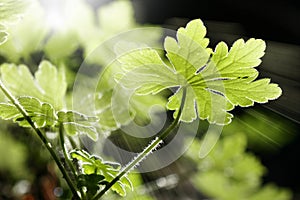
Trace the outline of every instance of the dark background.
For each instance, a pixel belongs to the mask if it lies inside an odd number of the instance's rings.
[[[262,64],[259,68],[262,76],[267,77],[271,77],[272,81],[278,83],[283,90],[283,94],[281,98],[267,105],[266,108],[290,120],[291,122],[296,124],[298,135],[289,143],[283,147],[276,153],[271,154],[262,152],[257,152],[257,154],[268,169],[268,173],[265,177],[266,182],[272,181],[281,186],[291,188],[295,194],[294,199],[300,199],[300,166],[299,162],[300,146],[300,105],[299,101],[300,97],[300,31],[299,27],[300,21],[300,1],[296,0],[280,0],[266,1],[262,0],[242,1],[236,0],[222,1],[210,0],[204,1],[186,0],[182,1],[176,0],[132,0],[138,22],[148,24],[157,24],[174,29],[185,25],[187,21],[197,18],[203,20],[208,30],[208,36],[211,40],[211,44],[213,45],[222,40],[230,43],[239,38],[246,38],[251,37],[263,39],[267,42],[267,50]]]

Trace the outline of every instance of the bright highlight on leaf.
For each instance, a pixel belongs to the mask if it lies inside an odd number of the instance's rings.
[[[57,71],[56,67],[47,61],[42,61],[39,66],[39,70],[35,74],[35,76],[32,75],[27,66],[23,65],[17,66],[13,64],[3,64],[0,69],[1,77],[2,81],[6,87],[10,90],[15,97],[25,96],[29,96],[34,97],[42,101],[50,104],[56,109],[63,109],[63,102],[66,90],[67,84],[66,86],[65,75],[63,71]]]
[[[166,55],[172,66],[169,66],[163,62],[159,55],[155,50],[147,48],[135,50],[117,59],[124,71],[122,75],[117,75],[117,80],[124,86],[128,88],[135,89],[138,95],[155,94],[166,88],[174,87],[178,87],[177,92],[169,98],[167,108],[171,110],[175,110],[174,117],[176,116],[180,106],[183,86],[187,88],[186,100],[180,121],[191,122],[197,117],[201,119],[207,119],[209,122],[222,125],[230,123],[233,115],[228,112],[236,106],[252,106],[255,102],[260,103],[264,103],[277,98],[281,95],[281,90],[277,84],[270,83],[270,79],[265,79],[255,80],[259,74],[255,68],[262,62],[260,58],[264,55],[265,47],[265,41],[251,38],[246,42],[242,39],[237,40],[228,51],[227,45],[223,42],[219,43],[213,52],[208,46],[209,40],[205,37],[206,33],[206,29],[201,20],[197,19],[188,23],[186,27],[178,29],[177,34],[177,40],[171,37],[167,37],[164,44]]]
[[[0,66],[1,79],[3,83],[17,100],[20,105],[35,124],[37,128],[53,127],[57,128],[62,125],[67,134],[71,136],[79,134],[87,134],[92,140],[97,140],[98,134],[94,124],[99,120],[95,117],[90,117],[75,111],[66,111],[62,110],[64,107],[64,99],[67,85],[65,79],[65,75],[63,71],[58,71],[54,65],[47,61],[42,61],[33,77],[27,66],[23,65],[17,66],[13,64],[4,64]],[[7,120],[12,120],[21,126],[26,127],[30,127],[29,123],[12,102],[2,102],[0,105],[0,118]]]
[[[41,102],[37,99],[32,97],[20,97],[18,100],[20,104],[26,111],[29,117],[31,117],[32,121],[35,123],[36,127],[40,128],[48,126],[49,127],[54,125],[56,119],[53,108],[50,104]],[[30,126],[24,117],[17,108],[13,104],[9,103],[0,103],[0,118],[1,118],[5,120],[13,120],[14,122],[18,122],[20,126],[26,127],[30,127]]]

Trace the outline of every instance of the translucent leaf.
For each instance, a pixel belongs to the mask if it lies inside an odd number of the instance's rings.
[[[67,133],[68,134],[72,136],[78,134],[86,134],[92,139],[96,141],[98,138],[98,136],[96,128],[92,126],[87,126],[73,122],[66,122],[62,124]]]
[[[0,23],[6,22],[10,22],[14,20],[22,13],[23,13],[26,7],[26,3],[30,3],[28,1],[22,0],[1,0],[0,7]]]
[[[44,102],[51,104],[56,109],[61,109],[63,105],[64,96],[66,91],[66,84],[64,72],[58,72],[55,66],[53,66],[50,62],[46,61],[42,61],[40,64],[38,69],[35,74],[35,77],[32,75],[27,66],[23,65],[17,66],[13,64],[5,64],[1,65],[0,71],[2,80],[4,84],[12,93],[16,97],[25,96],[29,96],[34,97]]]
[[[40,63],[38,71],[35,74],[36,81],[38,85],[42,90],[44,93],[41,98],[41,100],[49,103],[58,109],[62,109],[64,104],[63,105],[64,98],[65,92],[66,94],[67,84],[65,78],[65,73],[62,71],[58,72],[56,67],[49,62],[48,61],[44,61]]]
[[[75,122],[80,123],[87,124],[91,123],[96,122],[98,121],[97,117],[93,117],[85,115],[75,111],[57,111],[58,121],[62,123],[65,122]]]
[[[128,59],[132,62],[132,66],[128,65],[124,67],[124,71],[130,71],[135,65],[139,65],[138,60],[134,60],[134,54],[133,57],[127,57],[129,58],[121,57],[125,60],[118,60],[110,65],[106,69],[103,73],[97,90],[99,93],[98,97],[96,97],[96,111],[102,129],[111,131],[117,129],[122,125],[126,125],[132,121],[133,119],[137,119],[144,122],[148,122],[151,117],[155,118],[155,116],[150,116],[147,111],[153,106],[156,105],[163,109],[166,102],[165,98],[159,95],[154,96],[150,94],[145,95],[133,94],[130,90],[126,90],[126,88],[122,88],[123,84],[116,84],[114,75],[118,75],[119,81],[123,83],[128,83],[130,87],[134,85],[136,86],[140,85],[134,80],[141,81],[140,79],[136,79],[134,74],[130,78],[130,75],[123,76],[122,71],[120,67],[120,63]],[[147,81],[155,83],[155,80],[151,80],[151,73],[147,80],[145,78],[143,81]],[[153,61],[150,61],[151,57],[149,56],[148,58],[144,58],[145,63],[147,59],[149,64]],[[165,86],[157,85],[158,90],[161,90],[161,88],[165,88]],[[140,51],[135,53],[139,54],[144,52]],[[160,59],[156,62],[162,62]],[[148,48],[147,50],[153,51]],[[162,80],[161,78],[158,80]]]
[[[174,111],[174,118],[177,114],[181,103],[183,88],[186,88],[186,98],[184,108],[181,117],[181,121],[190,122],[194,120],[197,116],[201,119],[207,119],[209,122],[222,125],[230,123],[233,115],[228,112],[236,106],[251,106],[255,102],[264,103],[277,98],[281,95],[281,90],[277,84],[270,84],[270,79],[265,79],[255,80],[259,74],[254,68],[261,63],[261,57],[264,55],[265,45],[264,41],[252,38],[245,42],[241,39],[237,40],[228,52],[228,46],[223,42],[219,43],[214,52],[211,49],[207,48],[209,41],[205,36],[206,29],[201,20],[197,19],[188,23],[186,28],[179,28],[177,32],[177,40],[168,36],[165,40],[164,46],[167,53],[166,55],[170,62],[171,66],[165,64],[154,50],[150,49],[145,49],[129,52],[118,59],[123,70],[123,76],[117,75],[119,83],[128,88],[135,89],[138,94],[143,95],[152,93],[155,94],[166,88],[177,86],[178,90],[168,101],[167,108]]]
[[[38,128],[44,127],[47,126],[52,126],[55,124],[56,120],[56,116],[55,116],[53,107],[49,104],[40,102],[38,99],[30,97],[20,97],[18,100],[21,106],[26,110],[27,114],[35,124]],[[0,103],[0,117],[5,120],[13,120],[14,122],[18,122],[21,126],[26,127],[30,127],[30,126],[18,109],[13,104],[9,103]]]
[[[5,56],[5,58],[11,62],[19,63],[21,62],[20,58],[28,59],[32,53],[36,52],[41,49],[43,40],[45,38],[47,31],[43,10],[39,2],[35,0],[34,1],[20,0],[3,0],[11,3],[8,10],[4,5],[3,9],[6,12],[2,12],[0,5],[0,15],[5,13],[6,16],[10,16],[9,22],[14,22],[7,25],[7,32],[9,35],[8,39],[5,43],[1,45],[0,52],[1,55]],[[11,14],[18,12],[23,14],[23,6],[26,6],[26,11],[20,18],[18,14]],[[17,16],[20,19],[16,20]],[[30,26],[30,31],[28,30]]]
[[[97,13],[98,15],[98,20],[101,27],[103,29],[111,34],[126,30],[127,30],[136,26],[133,9],[132,4],[128,1],[124,0],[120,0],[111,3],[107,5],[101,6]]]
[[[13,104],[4,103],[0,103],[0,117],[4,120],[8,120],[17,119],[23,116],[21,114],[18,110]]]
[[[75,111],[59,111],[57,112],[58,122],[62,123],[64,128],[69,135],[83,134],[87,134],[91,139],[96,140],[97,140],[98,136],[97,130],[94,126],[98,119],[95,117],[86,116],[86,115],[79,113]]]

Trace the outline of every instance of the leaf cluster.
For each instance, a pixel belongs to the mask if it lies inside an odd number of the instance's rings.
[[[90,117],[75,111],[64,111],[64,100],[66,89],[66,85],[65,76],[63,71],[58,72],[55,66],[46,60],[40,63],[39,67],[34,76],[32,75],[27,66],[23,65],[5,64],[1,65],[0,71],[3,84],[7,87],[14,97],[16,97],[17,103],[23,107],[27,114],[35,124],[37,128],[59,128],[61,125],[70,136],[80,133],[86,134],[96,141],[98,136],[95,124],[98,120],[94,117]],[[12,120],[21,126],[26,127],[31,127],[27,120],[14,104],[16,102],[0,102],[0,118],[7,120]]]
[[[196,139],[187,153],[188,156],[197,162],[198,172],[192,176],[192,181],[197,188],[206,195],[213,198],[225,200],[237,200],[241,199],[250,200],[256,200],[260,199],[271,200],[287,200],[291,198],[291,192],[285,189],[279,188],[272,184],[262,184],[262,176],[266,173],[266,169],[254,155],[246,151],[247,143],[246,135],[240,134],[234,134],[225,137],[219,141],[207,157],[201,159],[196,157],[199,151],[199,147],[203,142]]]
[[[73,159],[75,159],[81,163],[82,171],[83,174],[79,176],[79,183],[78,181],[80,187],[86,187],[89,192],[90,189],[91,196],[95,195],[98,190],[100,189],[100,185],[105,186],[117,176],[121,168],[120,164],[113,162],[104,161],[102,158],[92,155],[83,150],[73,150],[70,154]],[[131,181],[126,177],[128,176],[124,176],[114,184],[111,189],[119,194],[119,195],[124,196],[126,195],[126,191],[125,186],[133,190]]]

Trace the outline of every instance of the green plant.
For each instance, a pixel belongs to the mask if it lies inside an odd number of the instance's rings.
[[[99,112],[93,116],[86,115],[70,108],[67,99],[68,82],[65,76],[70,74],[67,68],[61,67],[57,68],[48,61],[41,61],[33,76],[30,68],[23,64],[2,64],[0,68],[1,79],[0,86],[4,97],[0,105],[0,117],[4,120],[11,120],[23,127],[32,128],[49,152],[56,163],[73,195],[73,199],[98,199],[111,190],[122,196],[126,196],[126,188],[133,189],[132,183],[128,177],[129,173],[153,152],[164,145],[166,139],[182,122],[189,123],[196,119],[207,120],[210,124],[224,125],[229,124],[233,115],[229,112],[236,106],[248,107],[256,103],[265,103],[269,100],[278,98],[281,94],[281,90],[276,84],[270,83],[270,79],[262,79],[256,80],[259,72],[255,69],[261,62],[260,58],[264,55],[265,45],[264,41],[252,38],[246,41],[240,39],[235,42],[229,50],[227,45],[223,42],[219,43],[214,50],[208,48],[209,40],[205,36],[207,30],[200,19],[190,21],[185,28],[178,29],[176,38],[167,37],[164,42],[165,58],[156,49],[148,47],[140,47],[122,54],[104,69],[96,92],[95,99]],[[170,111],[174,111],[172,123],[162,131],[157,134],[127,165],[123,166],[115,162],[108,161],[103,157],[96,156],[83,149],[78,136],[84,134],[93,140],[98,140],[98,132],[117,130],[135,120],[145,123],[149,118],[144,108],[148,108],[155,104],[163,105]],[[70,63],[69,57],[75,51],[72,42],[67,41],[69,49],[63,52],[57,52],[59,41],[65,38],[63,33],[59,33],[53,36],[43,48],[49,59],[63,66]],[[32,46],[25,45],[22,53],[15,56],[11,59],[18,63],[23,58],[27,63],[31,63],[30,59],[33,52]],[[126,114],[125,104],[123,103],[122,88],[134,91],[129,107],[130,117]],[[57,133],[56,139],[59,143],[62,154],[57,153],[55,143],[50,141],[46,135],[47,131]],[[177,90],[167,100],[161,95],[162,91],[173,88]],[[87,51],[89,45],[82,40],[81,28],[76,36]],[[13,51],[8,41],[6,48]],[[109,24],[104,24],[109,31]],[[128,23],[130,28],[135,24]],[[114,102],[120,103],[114,107]]]

